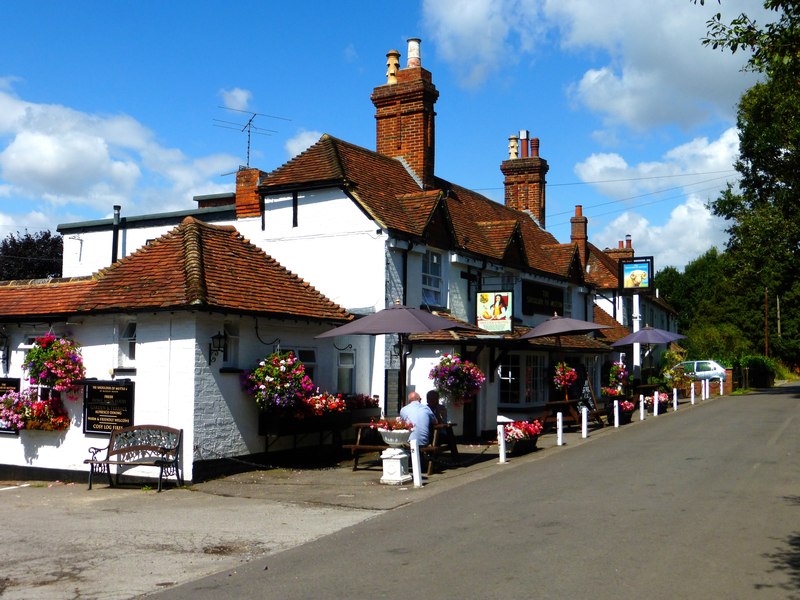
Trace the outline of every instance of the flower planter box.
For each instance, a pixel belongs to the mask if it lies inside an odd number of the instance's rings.
[[[310,434],[326,431],[340,432],[349,426],[351,417],[347,412],[333,413],[329,415],[298,418],[266,412],[260,412],[259,417],[259,424],[258,431],[259,435],[273,435],[277,436]]]
[[[506,453],[517,456],[531,452],[536,450],[539,436],[529,438],[509,441],[506,441]]]

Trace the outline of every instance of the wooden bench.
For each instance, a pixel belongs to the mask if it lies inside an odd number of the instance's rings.
[[[357,471],[360,458],[362,454],[381,452],[389,447],[387,444],[383,443],[379,433],[374,428],[374,424],[368,423],[357,423],[352,425],[357,431],[355,444],[342,444],[342,448],[350,450],[353,457],[353,471]],[[420,452],[425,454],[429,458],[428,463],[427,474],[431,475],[436,461],[442,452],[449,452],[454,456],[458,456],[458,450],[453,429],[454,423],[442,423],[434,426],[432,439],[429,445],[419,447]]]
[[[108,447],[90,447],[91,458],[84,460],[84,464],[90,465],[88,489],[92,489],[93,477],[95,473],[105,473],[108,477],[109,485],[115,485],[111,473],[111,465],[117,465],[116,483],[119,484],[120,467],[130,467],[147,466],[159,468],[158,491],[162,490],[163,475],[174,475],[179,485],[184,485],[180,465],[180,458],[183,430],[159,425],[135,425],[111,431]]]

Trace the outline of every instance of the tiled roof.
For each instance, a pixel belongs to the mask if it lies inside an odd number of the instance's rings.
[[[559,245],[553,235],[540,228],[529,215],[496,202],[478,193],[436,177],[434,189],[423,190],[402,162],[325,134],[307,150],[263,178],[258,190],[263,194],[283,193],[287,190],[323,185],[340,186],[382,227],[403,235],[424,239],[427,226],[436,210],[445,210],[456,249],[498,261],[505,259],[515,238],[521,240],[519,253],[524,255],[523,263],[532,269],[561,278],[569,277],[570,267],[562,250],[556,258],[547,247]],[[508,256],[517,257],[512,251]]]
[[[610,344],[630,334],[630,330],[617,321],[603,309],[594,304],[593,317],[594,322],[608,326],[607,329],[598,330],[597,334],[599,338]]]
[[[175,309],[215,310],[281,317],[298,317],[346,322],[350,316],[344,309],[329,300],[312,287],[241,236],[232,226],[213,226],[188,216],[178,227],[90,278],[75,282],[33,283],[13,282],[0,286],[0,318],[40,315]]]
[[[593,285],[601,289],[617,289],[619,284],[618,265],[616,260],[589,242],[587,245],[589,253],[588,263],[590,269],[586,276],[588,282]]]

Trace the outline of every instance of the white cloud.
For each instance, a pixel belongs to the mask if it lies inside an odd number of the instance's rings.
[[[477,87],[484,83],[491,73],[499,69],[504,63],[516,61],[521,52],[531,52],[543,32],[539,2],[532,0],[451,0],[447,2],[436,0],[424,0],[422,8],[426,26],[432,33],[439,54],[464,76],[459,79],[460,84],[468,88]]]
[[[291,158],[299,154],[307,149],[312,145],[317,142],[322,135],[322,132],[314,131],[300,130],[296,135],[286,141],[285,148],[288,158]]]
[[[251,91],[239,87],[226,90],[224,89],[219,91],[224,107],[236,110],[248,110],[249,103],[252,99],[252,95]]]
[[[628,210],[615,219],[597,234],[595,244],[601,247],[617,247],[620,231],[631,235],[632,243],[637,256],[654,256],[656,272],[667,266],[672,266],[682,270],[687,264],[713,247],[723,250],[728,237],[724,230],[725,224],[722,219],[714,216],[705,205],[706,200],[697,196],[690,196],[687,201],[675,207],[669,214],[669,219],[662,225],[654,225],[640,213]]]
[[[191,196],[232,189],[232,182],[223,184],[216,181],[222,173],[234,171],[238,163],[236,157],[219,154],[190,158],[180,150],[159,144],[151,130],[129,115],[100,115],[81,112],[61,105],[32,103],[19,98],[10,90],[0,86],[0,161],[0,199],[4,210],[10,214],[22,204],[48,206],[39,212],[48,215],[46,226],[51,228],[64,217],[70,206],[81,205],[103,215],[115,204],[123,205],[127,212],[151,212],[192,208]],[[38,227],[29,214],[18,217],[23,227]],[[82,213],[77,220],[85,220],[88,214]]]
[[[456,0],[448,2],[423,0],[423,17],[439,54],[457,71],[464,74],[460,82],[467,87],[479,86],[506,63],[537,54],[550,43],[559,43],[564,51],[580,54],[595,63],[567,89],[574,102],[602,116],[607,126],[621,125],[640,131],[649,127],[675,123],[683,127],[690,127],[711,118],[731,120],[740,94],[755,81],[755,75],[739,73],[747,56],[741,52],[733,55],[703,47],[700,40],[706,35],[706,21],[716,12],[722,12],[724,20],[745,11],[762,22],[768,14],[749,0],[729,0],[720,5],[710,1],[704,5],[670,0],[618,0],[611,5],[593,0]]]
[[[728,128],[715,140],[710,141],[705,137],[695,138],[670,150],[658,161],[641,162],[635,165],[629,165],[622,156],[616,153],[595,153],[575,166],[575,172],[582,181],[592,184],[600,193],[618,200],[633,199],[639,196],[660,191],[671,193],[682,186],[687,193],[703,188],[723,189],[727,181],[737,178],[732,168],[738,156],[738,136],[736,128]]]

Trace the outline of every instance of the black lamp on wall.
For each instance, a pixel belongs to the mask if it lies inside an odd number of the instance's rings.
[[[209,365],[211,365],[216,359],[220,352],[223,354],[223,361],[227,356],[228,339],[226,334],[219,331],[216,335],[212,336],[209,346]]]
[[[9,370],[9,362],[10,357],[9,346],[9,338],[5,331],[0,331],[0,363],[3,367],[6,374]]]

